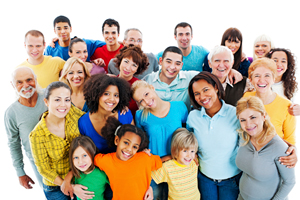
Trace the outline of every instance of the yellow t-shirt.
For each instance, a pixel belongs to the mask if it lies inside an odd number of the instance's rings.
[[[278,135],[286,141],[294,145],[296,141],[295,136],[296,121],[296,117],[289,114],[288,109],[291,104],[291,102],[285,98],[277,94],[277,95],[273,102],[264,106],[270,118],[271,122],[274,126]],[[257,92],[246,92],[243,97],[255,96]]]
[[[37,81],[40,87],[45,88],[51,83],[57,81],[59,81],[59,75],[61,70],[62,70],[65,63],[66,62],[59,57],[45,56],[44,55],[44,59],[42,63],[37,65],[31,65],[27,60],[18,66],[16,67],[21,67],[25,66],[30,68],[33,70],[37,77]]]
[[[198,167],[193,160],[188,166],[179,164],[177,161],[172,159],[163,163],[162,167],[157,170],[152,172],[151,175],[154,181],[158,184],[163,182],[167,182],[169,190],[168,195],[168,200],[191,200],[200,199],[200,193],[198,189],[197,179]]]

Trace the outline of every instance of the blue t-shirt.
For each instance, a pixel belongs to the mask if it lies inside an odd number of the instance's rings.
[[[151,153],[155,155],[159,155],[161,157],[168,155],[171,155],[171,141],[173,132],[178,129],[182,127],[182,123],[186,123],[188,112],[187,108],[182,101],[170,101],[170,108],[169,112],[166,117],[162,118],[157,117],[149,112],[149,114],[146,120],[142,120],[142,110],[137,110],[135,120],[136,126],[144,130],[148,134],[149,140],[149,149],[151,149]]]
[[[55,44],[55,48],[50,47],[52,46],[47,46],[44,52],[44,55],[50,55],[53,57],[59,57],[66,61],[70,57],[68,51],[69,51],[69,47],[63,47],[58,44],[58,41],[56,41]],[[100,47],[106,44],[105,42],[97,40],[93,40],[85,39],[82,38],[86,43],[87,44],[88,56],[86,61],[88,62],[90,61],[90,57],[93,55],[96,48]]]
[[[109,148],[107,142],[105,138],[98,134],[94,128],[89,116],[89,112],[85,114],[78,120],[78,124],[79,130],[81,134],[89,137],[92,139],[99,151],[99,153],[103,153],[104,154],[113,152],[117,151],[115,147],[111,148]],[[130,110],[129,110],[124,114],[126,115],[120,115],[120,111],[118,111],[118,120],[123,124],[131,124],[133,117]]]
[[[189,55],[185,56],[183,56],[183,63],[182,70],[190,70],[199,71],[199,72],[203,71],[203,66],[204,60],[209,52],[208,50],[201,46],[191,45],[192,49]],[[161,52],[156,55],[158,61],[160,57],[162,57],[163,52]]]

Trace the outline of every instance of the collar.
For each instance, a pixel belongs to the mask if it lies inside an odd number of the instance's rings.
[[[224,103],[224,100],[221,99],[222,106],[220,110],[212,117],[214,117],[218,115],[225,117],[226,117],[226,110],[228,110],[224,107],[226,107],[225,101]],[[201,116],[205,117],[206,116],[210,118],[210,116],[208,116],[204,108],[202,106],[200,111],[201,115]]]
[[[174,82],[179,79],[179,80],[184,79],[186,79],[187,78],[185,74],[184,75],[184,71],[180,70],[178,74],[175,79],[174,79],[170,85],[174,84],[172,83]],[[153,79],[153,82],[159,81],[157,82],[162,82],[159,77],[159,76],[161,72],[161,68],[155,75]]]

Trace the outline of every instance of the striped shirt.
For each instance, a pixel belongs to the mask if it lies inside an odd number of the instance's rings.
[[[75,137],[81,136],[78,127],[78,119],[85,113],[72,105],[70,110],[65,119],[65,139],[61,138],[50,132],[46,125],[45,117],[48,115],[48,110],[44,113],[41,119],[29,136],[33,158],[39,172],[42,175],[44,184],[50,186],[56,186],[53,182],[59,175],[63,180],[69,171],[69,152],[70,144]]]
[[[152,172],[152,177],[154,181],[158,184],[164,182],[168,183],[169,190],[168,199],[170,200],[174,199],[175,200],[200,200],[200,193],[198,189],[197,179],[198,167],[193,160],[188,166],[179,164],[176,160],[170,160],[163,163],[162,167],[157,170]]]

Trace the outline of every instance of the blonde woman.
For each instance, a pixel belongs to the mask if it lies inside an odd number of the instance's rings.
[[[263,58],[272,48],[276,48],[275,47],[274,43],[270,37],[264,34],[262,34],[256,38],[254,42],[253,53],[253,61],[259,58]]]
[[[87,112],[88,108],[85,102],[85,100],[83,92],[83,86],[85,82],[89,77],[90,79],[90,74],[88,69],[84,62],[80,59],[75,57],[72,57],[68,59],[63,68],[60,79],[59,80],[65,83],[71,88],[72,92],[71,96],[72,102],[72,104],[83,111]]]
[[[276,133],[275,129],[271,122],[262,102],[258,97],[245,97],[238,101],[236,109],[236,113],[241,125],[239,132],[242,139],[242,144],[239,149],[236,159],[236,166],[243,171],[242,178],[241,176],[239,190],[240,188],[239,200],[248,199],[259,199],[264,200],[275,199],[285,200],[295,184],[295,178],[294,169],[290,169],[280,163],[279,158],[280,156],[284,156],[288,146]]]

